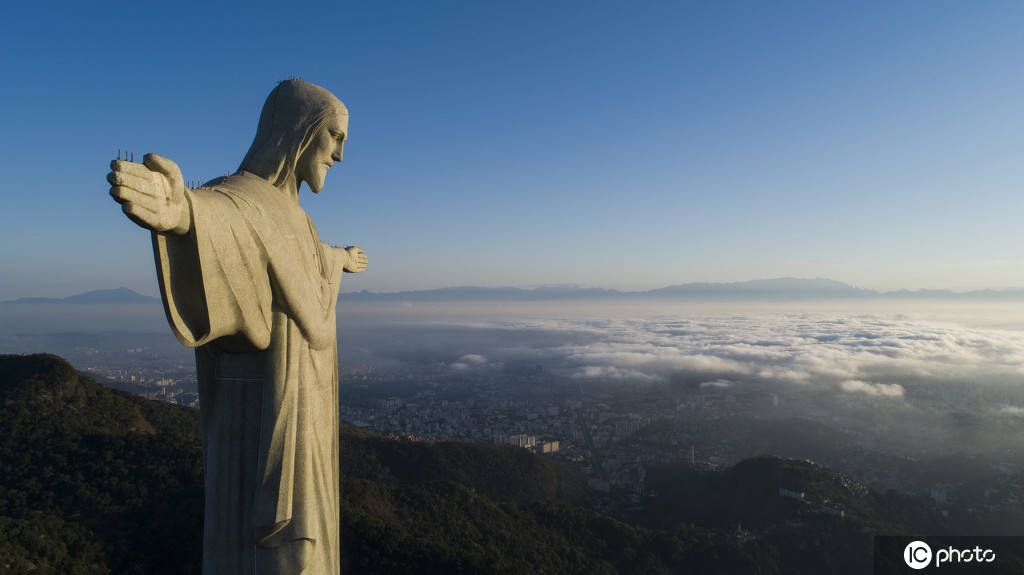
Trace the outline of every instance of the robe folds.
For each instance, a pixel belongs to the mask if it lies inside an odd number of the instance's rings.
[[[213,181],[189,194],[193,224],[187,235],[152,234],[162,300],[173,332],[184,345],[196,348],[206,489],[204,522],[203,573],[264,575],[271,568],[257,555],[307,540],[305,560],[296,559],[285,572],[315,575],[335,575],[340,572],[339,539],[338,362],[335,312],[343,263],[341,250],[320,242],[314,225],[296,200],[258,176],[243,172]]]

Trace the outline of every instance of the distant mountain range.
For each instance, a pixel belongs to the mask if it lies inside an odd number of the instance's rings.
[[[705,282],[681,284],[645,291],[623,291],[608,289],[565,286],[528,289],[509,287],[490,288],[466,286],[427,290],[380,293],[367,291],[349,292],[342,295],[346,300],[385,301],[540,301],[582,299],[625,299],[642,300],[665,299],[714,300],[789,300],[812,299],[974,299],[1003,300],[1024,299],[1024,288],[1010,288],[1002,290],[978,290],[966,292],[955,292],[947,290],[903,290],[882,292],[875,290],[860,288],[830,279],[777,278],[726,283],[711,283]]]
[[[0,304],[38,304],[42,303],[71,304],[94,304],[101,303],[114,304],[137,303],[158,303],[160,299],[140,294],[127,288],[120,288],[95,290],[62,298],[26,297],[0,302]]]
[[[1024,299],[1024,288],[991,289],[957,292],[946,290],[912,290],[882,291],[860,288],[830,279],[777,278],[726,283],[699,282],[674,285],[646,291],[623,291],[612,289],[559,286],[528,289],[512,287],[484,287],[466,286],[435,289],[392,292],[371,292],[365,290],[341,294],[346,301],[438,302],[469,301],[526,301],[630,299],[635,300],[757,300],[906,299],[1011,300]],[[0,302],[0,304],[35,304],[158,303],[160,299],[143,295],[126,288],[91,291],[62,298],[27,297]]]

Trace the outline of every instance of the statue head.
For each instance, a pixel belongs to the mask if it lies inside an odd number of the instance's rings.
[[[326,89],[297,79],[281,81],[268,96],[261,113],[256,136],[239,169],[262,177],[278,187],[298,176],[298,185],[304,180],[316,194],[322,190],[325,174],[333,163],[341,160],[341,151],[348,132],[348,111],[342,102]]]

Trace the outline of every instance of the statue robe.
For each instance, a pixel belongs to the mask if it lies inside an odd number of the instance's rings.
[[[340,571],[339,535],[338,368],[335,312],[343,263],[338,249],[321,243],[312,222],[297,201],[258,176],[244,172],[211,182],[190,194],[193,223],[190,233],[180,236],[153,233],[156,264],[165,311],[174,333],[184,345],[196,348],[206,489],[204,524],[203,573],[220,575],[277,573],[260,554],[304,539],[313,544],[305,568],[293,562],[286,572],[313,575],[337,575]]]

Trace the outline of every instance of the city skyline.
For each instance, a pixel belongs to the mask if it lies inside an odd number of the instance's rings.
[[[102,178],[118,150],[160,153],[178,162],[188,180],[206,180],[235,170],[253,135],[260,105],[277,80],[297,75],[335,91],[351,110],[351,134],[344,161],[331,171],[323,195],[299,194],[326,242],[365,247],[371,262],[366,275],[346,278],[341,290],[389,292],[464,285],[525,287],[567,284],[631,291],[695,282],[730,282],[779,277],[825,277],[867,289],[995,289],[1024,286],[1024,234],[1015,219],[1022,211],[1024,77],[1012,58],[1024,45],[1014,27],[1024,8],[1009,2],[972,5],[916,2],[849,6],[730,4],[588,4],[324,6],[312,11],[283,12],[271,3],[255,3],[243,13],[193,3],[159,15],[138,7],[63,4],[5,6],[5,71],[23,87],[0,95],[10,113],[0,150],[8,160],[7,197],[0,219],[0,301],[28,296],[51,297],[120,286],[155,294],[150,238],[123,219]],[[301,32],[301,41],[250,33],[268,24]]]

